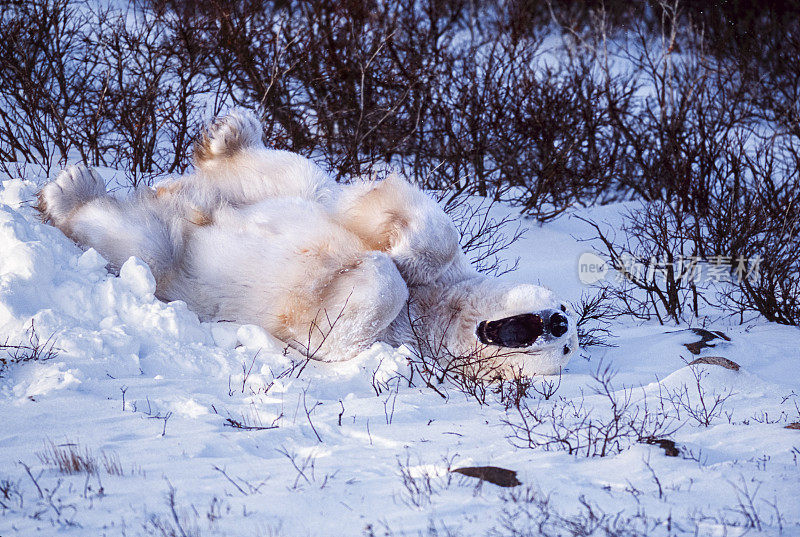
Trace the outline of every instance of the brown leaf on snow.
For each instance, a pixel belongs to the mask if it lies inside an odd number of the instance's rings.
[[[711,331],[700,328],[693,328],[688,330],[701,337],[699,341],[683,344],[692,354],[699,355],[703,348],[713,348],[716,344],[708,344],[714,340],[721,339],[727,341],[732,341],[724,332],[718,331]]]
[[[696,359],[689,364],[690,365],[704,364],[720,366],[734,371],[739,371],[740,367],[736,362],[720,356],[708,356],[702,357]]]
[[[666,438],[660,438],[650,437],[643,440],[645,444],[656,445],[663,449],[666,456],[672,457],[676,457],[680,455],[680,451],[674,441],[670,439]]]
[[[464,467],[451,470],[452,472],[486,481],[502,487],[513,487],[522,484],[516,477],[517,472],[515,471],[493,466],[482,466],[478,467]]]

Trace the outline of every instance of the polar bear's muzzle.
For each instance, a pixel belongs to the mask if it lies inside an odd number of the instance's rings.
[[[510,348],[518,348],[531,346],[539,338],[545,334],[557,338],[562,337],[569,329],[569,320],[563,313],[555,311],[539,314],[527,313],[504,318],[494,321],[483,321],[479,323],[476,333],[480,342],[484,344]]]

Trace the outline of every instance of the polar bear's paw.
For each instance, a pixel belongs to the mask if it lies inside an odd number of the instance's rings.
[[[38,208],[45,222],[51,222],[58,226],[64,223],[71,213],[89,201],[106,195],[106,187],[101,177],[93,170],[81,165],[71,165],[60,172],[57,178],[44,186],[38,195]]]
[[[202,167],[214,159],[230,157],[240,151],[253,147],[260,147],[262,143],[262,126],[257,117],[249,110],[237,109],[224,116],[216,119],[207,129],[195,145],[194,152],[195,165]]]

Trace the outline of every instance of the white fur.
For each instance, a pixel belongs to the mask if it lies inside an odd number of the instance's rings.
[[[44,217],[82,245],[95,247],[117,269],[132,255],[148,263],[157,282],[156,295],[165,300],[185,300],[203,319],[221,319],[258,324],[297,349],[324,360],[345,360],[376,341],[447,350],[439,359],[450,360],[466,355],[485,357],[502,372],[557,373],[577,349],[577,336],[573,320],[562,338],[543,335],[527,348],[509,349],[480,344],[475,333],[479,322],[558,309],[560,304],[548,290],[534,285],[512,285],[475,273],[458,246],[458,234],[452,222],[432,199],[397,175],[382,181],[359,181],[349,185],[337,185],[312,162],[296,154],[266,149],[261,143],[261,126],[248,112],[237,111],[213,123],[196,150],[197,173],[142,190],[126,201],[109,197],[97,174],[83,167],[70,166],[40,192],[40,207]]]

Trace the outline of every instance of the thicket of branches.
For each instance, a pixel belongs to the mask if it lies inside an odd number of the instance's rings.
[[[390,165],[427,188],[512,201],[533,217],[547,221],[573,206],[627,199],[642,199],[645,208],[633,211],[617,238],[598,228],[613,264],[622,254],[646,263],[688,256],[728,260],[730,272],[740,257],[761,257],[760,279],[741,282],[718,298],[673,275],[657,280],[631,278],[614,292],[633,312],[667,321],[700,315],[703,302],[715,301],[736,312],[756,311],[777,322],[800,323],[800,267],[797,262],[800,177],[800,7],[790,1],[763,3],[735,0],[713,11],[697,0],[590,1],[374,0],[245,2],[153,0],[133,0],[126,6],[101,7],[83,0],[5,1],[0,12],[0,161],[40,164],[48,172],[69,159],[126,170],[132,186],[190,167],[192,139],[214,115],[232,105],[258,109],[265,122],[265,142],[315,158],[340,181]]]

